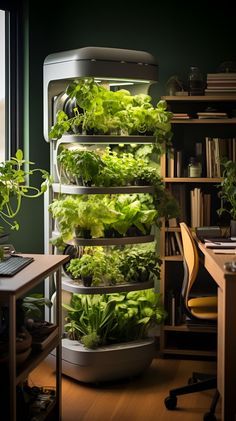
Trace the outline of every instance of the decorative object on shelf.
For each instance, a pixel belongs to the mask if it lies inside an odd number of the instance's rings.
[[[197,66],[191,66],[190,69],[188,76],[188,91],[190,96],[199,95],[203,95],[204,93],[204,83],[203,76],[200,70]]]
[[[221,165],[222,163],[223,169],[223,179],[219,186],[218,186],[220,190],[218,194],[223,201],[223,205],[217,211],[220,216],[225,212],[229,214],[231,218],[230,225],[230,235],[236,238],[236,163],[231,160],[222,160]]]
[[[201,164],[197,159],[196,157],[191,157],[189,158],[188,171],[188,176],[191,177],[201,177]]]
[[[172,96],[176,95],[180,96],[184,96],[188,95],[188,92],[185,90],[183,81],[181,81],[177,75],[174,75],[170,77],[166,83],[166,94]]]
[[[217,72],[222,73],[235,73],[236,71],[236,62],[231,60],[229,60],[221,63],[220,64],[218,67]]]

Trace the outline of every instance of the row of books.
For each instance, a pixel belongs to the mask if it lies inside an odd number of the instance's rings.
[[[229,118],[228,114],[226,112],[208,111],[205,111],[201,112],[197,112],[196,115],[192,115],[185,113],[173,113],[173,119],[178,120],[188,120],[192,118],[205,119],[225,119]]]
[[[236,163],[236,138],[226,138],[206,137],[203,143],[198,141],[195,145],[195,150],[193,156],[199,157],[202,165],[202,177],[210,177],[208,178],[221,177],[222,175],[222,168],[221,161],[224,157]],[[184,163],[184,158],[182,150],[178,150],[174,148],[171,148],[168,153],[166,159],[166,176],[172,178],[176,177],[178,178],[182,177],[187,176],[187,163]]]
[[[205,90],[205,94],[207,95],[218,94],[236,94],[236,73],[230,73],[224,72],[226,73],[208,73],[207,76],[207,86]]]
[[[168,232],[166,233],[165,244],[165,256],[170,256],[183,255],[183,251],[181,237],[180,233],[176,231],[177,232]]]
[[[219,138],[205,137],[206,151],[206,176],[211,178],[212,177],[222,177],[222,169],[221,160],[226,157],[236,163],[236,138]]]
[[[193,228],[201,226],[210,226],[211,202],[211,195],[207,193],[203,193],[201,189],[199,188],[194,188],[194,189],[190,191],[191,213],[191,225]]]
[[[198,187],[192,189],[190,188],[186,193],[186,184],[173,183],[170,187],[170,192],[175,198],[179,204],[180,212],[179,221],[182,221],[195,228],[201,226],[210,226],[212,221],[212,208],[215,204],[212,197],[210,192]]]
[[[189,191],[189,195],[187,195],[183,185],[179,185],[177,186],[173,186],[172,193],[176,199],[179,203],[180,207],[180,220],[188,223],[187,218],[187,201],[190,200],[190,221],[191,227],[195,228],[202,226],[211,226],[211,209],[212,203],[211,198],[211,194],[202,190],[202,189],[197,187]],[[166,255],[174,255],[178,254],[183,255],[183,249],[181,245],[181,238],[180,233],[176,231],[177,232],[167,232],[166,251]],[[170,243],[175,241],[172,237],[173,233],[175,235],[178,248]],[[174,227],[173,223],[171,226]]]

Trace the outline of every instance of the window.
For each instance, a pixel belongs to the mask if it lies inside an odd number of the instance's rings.
[[[23,141],[22,139],[23,115],[23,62],[22,56],[23,52],[23,36],[22,13],[22,1],[15,2],[10,0],[1,2],[0,11],[0,100],[0,161],[7,159],[14,155],[17,149],[22,147]]]
[[[5,145],[6,141],[5,130],[5,68],[6,62],[5,39],[5,12],[2,10],[0,10],[0,64],[1,62],[0,71],[0,161],[6,160],[5,159]]]

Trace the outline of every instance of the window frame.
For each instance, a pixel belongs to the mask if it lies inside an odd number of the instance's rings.
[[[23,20],[22,1],[16,2],[12,1],[0,1],[0,9],[6,12],[5,15],[5,77],[5,159],[8,159],[15,154],[16,150],[19,148],[23,149],[23,65]]]

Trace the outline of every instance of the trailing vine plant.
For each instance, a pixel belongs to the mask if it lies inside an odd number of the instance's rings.
[[[19,230],[19,224],[16,219],[15,219],[20,210],[23,198],[33,199],[38,197],[45,193],[48,187],[51,183],[51,177],[47,171],[39,168],[30,169],[34,163],[29,161],[24,160],[22,150],[18,149],[14,157],[0,163],[0,217],[3,222],[13,230]],[[28,179],[36,173],[40,173],[42,180],[40,187],[38,187],[28,184]],[[0,225],[0,231],[3,232],[3,227]]]

